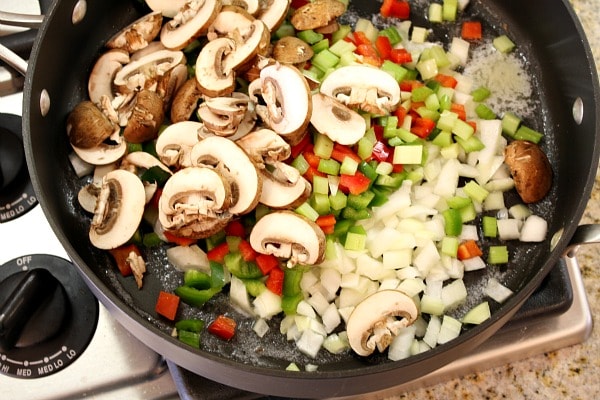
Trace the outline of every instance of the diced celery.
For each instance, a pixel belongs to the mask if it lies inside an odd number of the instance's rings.
[[[415,145],[412,144],[408,145],[402,145],[394,147],[393,164],[421,164],[423,160],[423,145]]]
[[[469,205],[472,204],[472,200],[468,197],[457,196],[453,196],[453,197],[447,199],[446,202],[449,207],[455,209],[460,209]]]
[[[457,237],[454,237],[446,236],[442,239],[441,248],[441,253],[452,257],[456,257],[459,244],[459,241]]]
[[[432,141],[432,143],[440,147],[445,148],[453,144],[452,136],[451,132],[446,130],[441,130],[435,137]]]
[[[427,86],[421,86],[412,90],[411,96],[411,100],[415,102],[424,102],[431,94],[435,94],[433,90]]]
[[[334,43],[334,44],[329,47],[329,52],[330,51],[337,56],[340,57],[344,54],[350,52],[350,53],[356,50],[356,44],[355,46],[352,42],[344,41],[346,40],[341,40]]]
[[[389,175],[379,175],[374,183],[378,186],[387,188],[396,189],[400,187],[404,179],[406,179],[406,173],[393,173]]]
[[[312,185],[313,183],[313,191],[314,193],[325,194],[329,194],[329,182],[327,177],[320,176],[318,175],[314,175]]]
[[[355,63],[357,58],[356,54],[353,52],[346,52],[341,55],[339,61],[338,66],[346,66],[351,65]]]
[[[412,31],[411,40],[414,43],[425,43],[427,39],[428,34],[428,30],[426,29],[427,28],[414,26]]]
[[[502,119],[502,132],[507,135],[513,138],[521,123],[521,119],[513,113],[509,112],[505,112]]]
[[[431,58],[426,60],[420,61],[417,63],[416,68],[421,75],[421,78],[425,80],[430,79],[434,77],[438,74],[438,67],[435,58]]]
[[[477,216],[477,212],[473,203],[471,203],[466,206],[459,209],[459,210],[461,217],[462,222],[465,223],[473,221]]]
[[[489,237],[493,238],[497,237],[497,220],[495,217],[491,216],[483,216],[482,221],[482,226],[483,234],[485,237]]]
[[[439,110],[440,104],[439,100],[436,94],[432,92],[432,94],[428,96],[425,100],[425,106],[428,110],[432,111],[436,111]]]
[[[347,203],[347,195],[345,194],[340,190],[339,190],[334,194],[329,195],[329,199],[330,205],[333,210],[341,210],[346,207]]]
[[[482,103],[481,103],[476,106],[475,111],[478,117],[482,119],[489,120],[496,119],[496,115],[493,110],[492,110],[486,105]]]
[[[315,43],[311,46],[312,49],[315,54],[319,53],[324,50],[329,49],[329,39],[325,38]],[[337,65],[337,61],[336,59],[336,63]]]
[[[429,49],[429,56],[435,59],[437,67],[441,69],[450,65],[450,62],[445,51],[442,46],[437,45],[433,46]]]
[[[395,26],[392,25],[388,27],[379,31],[379,35],[388,37],[392,46],[394,46],[402,41],[402,38],[398,30]]]
[[[311,45],[320,41],[323,40],[324,36],[323,34],[318,33],[313,30],[303,30],[305,31],[301,31],[297,32],[296,36],[307,43]]]
[[[509,258],[509,254],[507,246],[490,246],[488,250],[488,256],[487,261],[491,264],[504,264],[508,263]]]
[[[437,110],[432,110],[424,106],[422,107],[418,107],[416,111],[423,118],[431,119],[432,120],[437,121],[439,118],[440,114]]]
[[[369,19],[359,18],[355,25],[355,31],[359,31],[363,32],[369,40],[373,43],[375,42],[378,35],[379,31],[373,24]]]
[[[496,49],[502,53],[508,53],[512,51],[516,46],[514,42],[507,36],[506,35],[502,35],[493,39],[493,45]]]
[[[461,146],[457,143],[450,143],[450,144],[440,150],[440,153],[444,159],[458,159],[461,153]]]
[[[325,215],[330,213],[330,204],[328,195],[319,193],[313,193],[311,197],[310,203],[313,209],[320,215]]]
[[[370,157],[373,151],[374,144],[372,141],[365,137],[363,137],[358,141],[357,154],[361,159],[366,159]]]
[[[517,130],[514,135],[514,139],[520,140],[524,140],[532,142],[537,144],[543,138],[543,134],[528,127],[522,124]]]
[[[302,154],[300,154],[292,161],[291,165],[298,170],[301,175],[305,174],[308,170],[310,166]]]
[[[339,169],[339,174],[354,175],[358,168],[358,162],[352,158],[350,157],[345,157],[341,164],[340,168]]]
[[[342,211],[341,215],[343,219],[352,220],[358,220],[367,219],[371,217],[371,212],[367,209],[357,210],[351,207],[346,206]]]
[[[412,143],[419,139],[420,138],[411,132],[403,128],[398,128],[396,131],[396,136],[400,139],[405,143]]]
[[[484,143],[476,136],[472,135],[467,139],[465,140],[458,136],[455,138],[458,144],[464,149],[466,153],[483,150],[485,147]]]
[[[308,202],[305,202],[295,209],[295,210],[298,214],[302,215],[310,220],[315,221],[316,221],[319,216],[319,213],[315,210],[313,208]]]
[[[321,159],[317,168],[318,171],[329,175],[339,175],[340,171],[340,163],[337,161],[333,159]]]
[[[385,60],[382,65],[381,69],[389,73],[393,76],[395,80],[399,82],[403,80],[407,74],[408,70],[402,66],[393,62],[389,60]]]
[[[477,202],[481,204],[485,199],[489,193],[489,192],[472,179],[464,186],[464,190],[467,195],[472,199]]]
[[[327,136],[322,134],[316,134],[314,141],[314,146],[313,150],[314,154],[323,159],[329,159],[332,153],[334,145],[333,141]]]
[[[332,35],[332,43],[336,43],[341,40],[342,40],[352,31],[352,27],[349,25],[344,25],[340,24],[337,31],[335,31]]]
[[[285,22],[281,24],[275,32],[275,37],[279,39],[288,36],[294,36],[295,34],[295,30],[292,24],[286,21]]]
[[[489,89],[485,87],[481,86],[471,92],[471,96],[473,97],[473,101],[477,102],[481,102],[485,100],[489,97],[491,93]]]
[[[441,112],[439,119],[437,120],[436,127],[443,131],[447,131],[451,132],[455,124],[458,119],[458,114],[447,110]]]
[[[428,10],[428,18],[431,22],[436,23],[441,23],[443,20],[443,8],[441,4],[437,3],[431,3]]]
[[[375,171],[380,175],[386,175],[390,174],[393,170],[393,166],[391,163],[387,162],[383,161],[385,162],[381,162],[376,166]]]
[[[442,7],[442,16],[444,21],[455,21],[458,9],[458,1],[456,0],[443,0]]]
[[[474,307],[465,314],[461,320],[463,324],[471,324],[476,325],[480,324],[491,317],[491,314],[489,304],[486,300]]]
[[[474,129],[471,125],[460,119],[457,119],[454,124],[452,129],[452,133],[453,133],[457,136],[465,140],[466,140],[471,137],[474,133]]]
[[[356,225],[351,227],[350,227],[346,235],[346,239],[344,243],[344,248],[348,250],[353,250],[357,251],[365,249],[366,241],[366,237],[367,237],[365,229],[360,225]]]
[[[340,58],[333,53],[329,49],[324,49],[313,56],[311,60],[312,65],[318,68],[323,71],[327,71],[327,70],[336,66],[339,62]]]

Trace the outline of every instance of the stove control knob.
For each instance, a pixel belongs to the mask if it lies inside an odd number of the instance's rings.
[[[15,347],[23,347],[32,346],[47,340],[60,331],[68,311],[68,303],[64,289],[59,281],[46,269],[38,268],[23,274],[15,274],[2,282],[2,289],[11,294],[0,307],[0,350],[7,351]]]
[[[23,146],[18,137],[6,129],[0,127],[0,190],[5,188],[11,184],[16,179],[24,164],[24,155]]]

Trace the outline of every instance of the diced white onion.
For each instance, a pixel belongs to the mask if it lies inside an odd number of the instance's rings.
[[[494,300],[499,303],[503,303],[507,299],[513,294],[512,290],[501,284],[498,280],[494,278],[490,278],[484,290],[485,294]]]
[[[255,321],[253,325],[253,330],[258,336],[262,338],[269,330],[269,326],[265,320],[260,318],[256,320]]]
[[[195,269],[210,273],[210,266],[208,258],[205,252],[197,245],[191,245],[189,246],[175,246],[171,247],[166,250],[167,260],[176,268],[181,271],[185,271],[189,269]]]
[[[547,232],[548,228],[547,225],[547,221],[541,217],[537,215],[530,215],[525,221],[521,229],[519,240],[523,242],[539,242],[543,241],[546,237]]]

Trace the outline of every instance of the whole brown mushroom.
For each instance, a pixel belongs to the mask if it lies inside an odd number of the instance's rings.
[[[516,190],[524,203],[534,203],[543,199],[549,191],[551,187],[553,176],[551,165],[546,155],[537,144],[523,140],[516,140],[509,144],[504,150],[505,161],[509,168],[514,181]]]

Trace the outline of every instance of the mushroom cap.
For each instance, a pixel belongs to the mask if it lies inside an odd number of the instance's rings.
[[[153,11],[157,11],[161,12],[164,17],[173,18],[185,4],[188,0],[145,0],[145,2]]]
[[[159,129],[163,123],[165,115],[164,110],[164,104],[162,99],[156,92],[144,89],[137,93],[134,100],[135,104],[126,126],[123,131],[123,135],[126,140],[131,143],[142,143],[156,138],[158,134]]]
[[[92,101],[82,101],[75,106],[67,118],[66,129],[71,145],[83,149],[90,149],[99,146],[115,132],[116,127]]]
[[[312,99],[308,83],[300,71],[294,66],[276,63],[265,67],[261,70],[259,80],[255,80],[250,84],[249,91],[251,98],[256,101],[256,95],[259,90],[267,106],[257,107],[257,111],[268,127],[280,135],[292,145],[301,139],[308,125],[312,111]],[[261,116],[260,109],[265,110]]]
[[[197,38],[207,33],[209,27],[217,16],[222,6],[221,0],[205,0],[201,2],[186,2],[172,20],[163,25],[160,35],[160,40],[167,48],[175,50],[181,50]],[[198,4],[200,7],[196,10],[191,9],[191,4]],[[194,15],[189,19],[189,14]]]
[[[347,65],[339,68],[331,72],[323,81],[320,88],[320,92],[329,96],[333,97],[352,108],[358,107],[367,112],[382,115],[387,114],[396,107],[400,100],[400,87],[394,78],[388,73],[382,70],[364,65]]]
[[[254,209],[258,203],[262,189],[262,179],[255,165],[241,147],[229,139],[217,136],[211,136],[203,139],[192,148],[191,155],[192,164],[197,166],[202,165],[223,166],[228,172],[232,180],[232,188],[233,202],[228,211],[235,215],[244,214]]]
[[[367,341],[372,334],[375,327],[386,327],[388,318],[400,317],[405,319],[391,329],[398,329],[412,324],[418,316],[418,311],[415,303],[408,295],[398,290],[389,289],[376,292],[368,296],[357,305],[349,316],[346,327],[349,342],[352,349],[358,354],[362,356],[369,356],[375,349],[367,346]],[[395,332],[391,334],[395,337]]]
[[[132,53],[145,47],[157,37],[161,30],[163,18],[161,12],[152,12],[143,16],[120,31],[107,41],[106,46],[112,49],[122,49],[130,53]]]
[[[170,111],[170,118],[172,123],[180,122],[189,120],[196,109],[202,97],[202,93],[196,78],[193,77],[186,80],[180,88],[178,89],[173,98]]]
[[[292,0],[271,0],[267,2],[267,6],[259,12],[257,17],[265,23],[268,28],[270,32],[275,32],[280,25],[282,24],[286,17]]]
[[[307,43],[300,39],[294,36],[285,36],[274,43],[273,52],[273,58],[279,62],[290,64],[298,64],[303,63],[311,59],[314,54],[312,47]]]
[[[317,131],[327,136],[332,140],[344,145],[352,145],[359,141],[364,135],[366,130],[366,121],[360,114],[333,98],[322,93],[316,93],[312,95],[313,109],[311,116],[311,123]]]
[[[88,93],[90,100],[96,104],[100,104],[102,96],[108,96],[109,99],[113,100],[113,81],[118,71],[126,64],[131,61],[129,55],[126,50],[116,49],[112,49],[101,55],[96,62],[90,74],[88,82]]]
[[[235,73],[231,70],[226,70],[224,63],[227,55],[234,51],[236,47],[234,39],[223,37],[208,42],[201,50],[196,61],[196,77],[202,93],[211,97],[224,96],[232,93],[235,87]]]
[[[227,222],[231,215],[227,211],[231,200],[230,181],[215,169],[206,167],[188,167],[178,171],[165,183],[159,202],[159,221],[165,229],[180,236],[192,238],[205,238],[219,231]]]
[[[334,20],[345,12],[346,8],[345,4],[337,0],[314,0],[300,7],[294,11],[290,19],[291,24],[298,30],[305,30],[314,29],[329,25]]]
[[[98,197],[89,234],[90,241],[96,247],[102,249],[113,249],[127,242],[137,230],[143,215],[145,203],[145,194],[143,182],[134,174],[128,171],[120,169],[109,172],[105,175],[102,182],[101,192]]]
[[[525,140],[513,140],[504,150],[505,162],[509,167],[517,192],[524,203],[534,203],[543,199],[550,190],[552,185],[553,173],[551,165],[546,155],[542,150],[539,145]]]
[[[267,214],[260,218],[252,229],[249,239],[251,245],[254,250],[263,254],[272,254],[278,257],[289,259],[293,267],[296,263],[309,264],[317,264],[323,261],[325,250],[325,235],[316,223],[293,211],[281,210]]]
[[[192,147],[199,142],[199,131],[203,129],[203,124],[195,121],[182,121],[170,125],[165,129],[161,133],[158,137],[155,146],[156,152],[162,162],[168,166],[173,166],[177,168],[184,167],[188,167],[192,165],[190,156]]]
[[[121,139],[115,144],[102,143],[95,147],[91,148],[82,148],[72,145],[74,152],[84,161],[93,165],[104,165],[114,163],[123,157],[127,150],[127,143]]]

